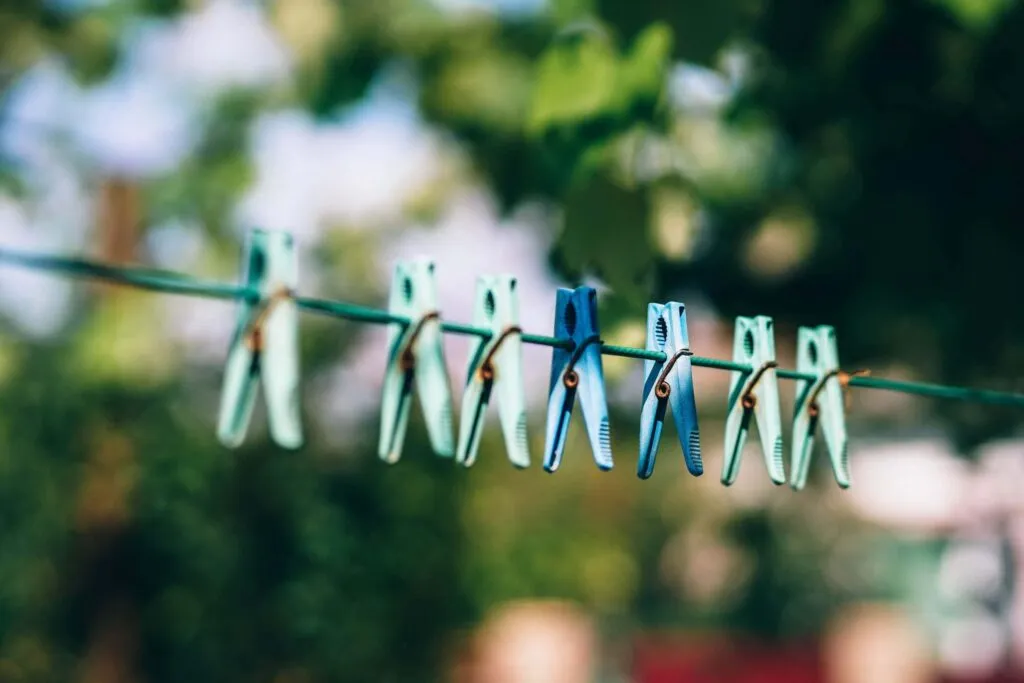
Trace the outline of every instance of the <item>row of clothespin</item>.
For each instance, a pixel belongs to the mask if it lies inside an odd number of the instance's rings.
[[[473,323],[490,335],[476,338],[471,348],[457,440],[453,436],[452,396],[444,356],[433,263],[422,260],[397,264],[391,287],[388,311],[410,323],[389,323],[389,350],[383,386],[379,456],[390,464],[400,459],[415,385],[419,397],[430,442],[436,453],[469,467],[476,459],[487,405],[496,391],[507,456],[520,469],[530,464],[516,278],[506,275],[481,276],[478,281]],[[272,439],[284,447],[297,448],[303,441],[299,408],[298,313],[294,296],[299,271],[292,236],[280,232],[252,231],[246,245],[244,285],[260,293],[259,301],[244,301],[227,361],[217,436],[226,446],[239,446],[248,427],[261,377],[265,390]],[[574,404],[578,396],[596,464],[602,470],[612,469],[613,461],[595,290],[587,286],[557,291],[554,337],[570,342],[553,348],[543,467],[553,473],[560,466]],[[639,450],[638,477],[651,476],[667,412],[672,409],[688,471],[695,476],[703,472],[685,307],[679,302],[648,305],[646,349],[664,354],[664,361],[645,360]],[[734,483],[751,419],[756,419],[767,470],[774,483],[785,483],[784,454],[772,318],[759,316],[736,319],[733,359],[751,370],[733,371],[728,399],[722,483]],[[798,330],[798,372],[816,379],[798,381],[791,456],[791,486],[798,490],[806,484],[815,430],[820,422],[837,482],[844,488],[850,485],[843,397],[834,330],[829,326]]]

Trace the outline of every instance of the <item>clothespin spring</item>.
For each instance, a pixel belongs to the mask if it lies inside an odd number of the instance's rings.
[[[850,384],[850,380],[856,377],[867,376],[871,374],[870,369],[862,369],[848,373],[844,371],[839,372],[838,376],[843,391],[845,407],[848,412],[850,405],[850,394],[849,390]]]
[[[250,351],[257,353],[263,351],[263,326],[275,307],[282,302],[294,298],[296,292],[285,286],[280,286],[274,290],[266,300],[250,323],[245,333],[245,344]]]
[[[864,369],[851,372],[847,372],[839,369],[834,369],[822,375],[820,379],[816,382],[810,394],[808,411],[812,418],[818,417],[819,410],[817,402],[817,398],[819,394],[823,389],[828,379],[835,377],[839,379],[843,392],[847,410],[849,409],[849,385],[852,378],[860,376],[869,376],[870,370]]]
[[[839,377],[844,389],[848,383],[849,375],[841,370],[837,368],[825,373],[816,381],[811,390],[808,400],[808,412],[811,418],[817,418],[819,414],[819,407],[817,401],[818,396],[825,386],[828,380],[834,377]],[[847,377],[845,383],[842,378],[844,375]]]
[[[764,373],[771,369],[779,367],[777,361],[772,360],[764,362],[755,372],[749,384],[741,399],[742,405],[746,410],[750,410],[754,408],[756,404],[756,397],[753,393],[754,389]]]
[[[427,313],[418,320],[407,340],[401,355],[401,366],[403,370],[407,372],[412,371],[415,365],[415,356],[412,350],[417,338],[424,328],[426,323],[432,320],[436,320],[440,318],[440,311],[435,310]]]
[[[479,371],[482,379],[489,382],[494,380],[494,374],[493,359],[503,342],[509,337],[515,334],[522,334],[522,327],[515,325],[506,328],[501,332],[490,349],[480,365]]]
[[[665,363],[655,383],[655,395],[660,399],[664,399],[668,398],[671,392],[670,386],[666,381],[668,374],[678,359],[684,356],[694,356],[693,352],[688,348],[682,348],[675,352]]]
[[[579,378],[574,369],[575,364],[579,361],[587,347],[593,344],[601,344],[602,342],[599,335],[591,335],[576,346],[566,366],[566,370],[563,377],[563,382],[566,388],[571,389],[575,388],[579,382]]]

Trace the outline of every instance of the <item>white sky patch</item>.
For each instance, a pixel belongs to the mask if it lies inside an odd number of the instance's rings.
[[[171,172],[190,154],[200,134],[203,102],[222,92],[236,88],[265,88],[288,80],[291,60],[258,6],[242,0],[211,0],[196,10],[171,21],[141,21],[129,29],[124,40],[125,57],[112,78],[82,94],[73,125],[79,145],[95,165],[109,172],[136,177],[149,177]]]
[[[720,72],[697,65],[680,62],[674,66],[669,75],[668,88],[669,99],[676,109],[684,112],[712,114],[717,112],[731,100],[735,89],[733,84]]]
[[[138,177],[147,177],[172,172],[192,150],[198,131],[192,118],[193,113],[174,90],[145,76],[130,72],[113,78],[88,92],[83,99],[75,124],[76,134],[80,148],[92,161],[94,165],[109,173]]]
[[[299,109],[262,114],[254,126],[251,144],[256,180],[239,204],[238,221],[241,225],[289,230],[302,239],[312,240],[328,225],[342,225],[347,228],[370,228],[401,221],[405,201],[437,177],[442,167],[444,150],[440,139],[412,114],[411,105],[386,97],[374,97],[337,122],[320,123]]]
[[[30,167],[56,139],[66,135],[89,164],[107,173],[144,178],[171,172],[190,154],[199,135],[203,106],[219,93],[236,88],[264,88],[287,82],[291,75],[291,58],[258,5],[244,0],[213,0],[172,21],[142,20],[129,27],[123,40],[124,57],[114,74],[103,83],[88,89],[78,87],[62,67],[47,61],[30,70],[13,88],[4,111],[6,121],[0,142],[6,155]]]
[[[197,262],[201,261],[202,253],[207,244],[201,225],[194,221],[172,220],[167,222],[153,226],[146,231],[145,236],[147,251],[156,267],[185,272],[196,275],[195,269]]]
[[[158,75],[171,84],[199,95],[209,95],[236,88],[257,89],[286,83],[291,75],[291,58],[284,44],[257,3],[244,0],[210,0],[200,4],[198,9],[169,22],[151,22],[138,25],[129,40],[129,63],[131,68]]]
[[[63,165],[69,164],[80,156],[91,166],[104,172],[143,177],[171,171],[190,150],[196,134],[192,109],[186,100],[164,82],[143,71],[128,69],[119,70],[108,80],[90,89],[80,88],[62,66],[44,61],[26,73],[13,88],[5,109],[0,143],[5,153],[23,165],[32,174],[53,166],[54,156],[59,153]]]
[[[70,134],[71,128],[68,112],[76,111],[81,97],[81,90],[62,66],[53,61],[43,61],[27,71],[10,88],[0,113],[0,155],[25,166],[29,173],[51,161],[56,151],[56,144]]]
[[[256,120],[250,133],[250,147],[255,179],[249,190],[241,198],[237,211],[239,225],[288,230],[301,237],[306,237],[319,231],[321,208],[317,206],[316,195],[312,187],[315,176],[315,167],[323,166],[324,160],[318,158],[317,125],[306,113],[298,110],[263,113]]]

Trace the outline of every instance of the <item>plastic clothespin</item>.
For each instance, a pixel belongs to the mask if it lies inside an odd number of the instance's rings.
[[[486,409],[495,387],[499,395],[499,414],[509,459],[516,467],[525,468],[529,466],[526,404],[523,374],[522,331],[519,325],[519,304],[516,290],[517,278],[507,275],[479,276],[473,322],[476,327],[487,329],[492,335],[487,339],[478,338],[471,350],[466,387],[462,403],[459,438],[456,453],[456,461],[468,467],[474,463],[478,451]]]
[[[772,318],[765,316],[736,318],[733,360],[751,367],[750,371],[733,371],[730,389],[725,439],[725,457],[721,483],[731,485],[738,475],[740,459],[752,416],[756,417],[764,458],[770,478],[776,485],[786,482],[783,460],[783,446]]]
[[[381,427],[378,454],[385,462],[394,463],[399,459],[408,423],[413,383],[417,388],[431,445],[438,455],[449,457],[453,455],[452,416],[451,394],[443,352],[443,339],[437,302],[433,262],[423,259],[396,264],[389,300],[389,313],[409,318],[409,324],[393,323],[389,325],[389,354],[383,388]]]
[[[830,326],[799,327],[797,366],[798,372],[816,375],[815,381],[801,380],[797,382],[790,484],[793,489],[800,490],[806,485],[816,426],[821,423],[835,478],[841,488],[850,487],[844,399],[840,376],[835,330]]]
[[[584,286],[573,290],[562,288],[557,291],[554,331],[554,337],[570,339],[574,344],[571,350],[557,347],[553,349],[552,366],[547,415],[547,426],[544,468],[549,472],[556,471],[561,461],[576,394],[580,394],[583,415],[597,466],[604,471],[613,468],[608,411],[601,356],[601,341],[598,328],[596,292],[593,288]]]
[[[299,398],[298,313],[293,297],[298,277],[298,268],[292,235],[284,232],[253,230],[248,235],[244,258],[243,285],[260,293],[257,301],[244,301],[229,351],[223,384],[218,425],[218,438],[227,447],[237,447],[243,440],[250,422],[261,377],[264,383],[270,433],[275,442],[285,448],[299,448],[303,442]]]
[[[663,352],[666,356],[665,361],[646,360],[644,365],[645,379],[641,417],[640,450],[637,473],[640,478],[646,479],[653,473],[657,451],[667,410],[670,405],[675,420],[687,468],[692,475],[698,476],[703,473],[697,415],[693,385],[685,306],[677,301],[664,304],[650,303],[648,308],[646,349]]]

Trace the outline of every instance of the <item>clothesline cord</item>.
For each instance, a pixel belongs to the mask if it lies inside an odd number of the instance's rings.
[[[137,267],[118,267],[80,259],[33,253],[1,248],[0,261],[27,268],[78,277],[100,280],[151,291],[213,299],[258,301],[260,295],[257,290],[243,286],[204,281],[169,271]],[[883,390],[929,397],[1024,408],[1024,394],[949,386],[865,376],[853,376],[848,381],[848,386],[868,389]],[[382,310],[339,301],[299,296],[295,296],[296,305],[301,309],[317,314],[370,324],[410,324],[410,319]],[[599,350],[605,355],[663,362],[667,359],[663,352],[602,343]],[[752,372],[750,365],[694,355],[689,359],[694,366],[731,371]],[[542,335],[523,333],[521,337],[524,343],[572,350],[572,340]],[[443,321],[440,327],[447,333],[488,338],[491,334],[488,330],[461,323]],[[780,368],[777,373],[781,379],[811,381],[817,379],[814,375]]]

